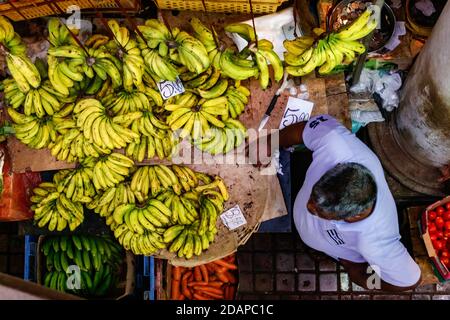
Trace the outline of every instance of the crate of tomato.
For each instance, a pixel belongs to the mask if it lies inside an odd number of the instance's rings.
[[[447,197],[427,207],[421,218],[420,225],[422,236],[428,253],[436,272],[443,281],[450,280],[450,196]]]
[[[236,256],[233,254],[224,258],[205,264],[200,265],[193,267],[185,267],[173,266],[167,263],[165,267],[165,273],[164,282],[162,286],[162,290],[159,290],[158,299],[165,300],[235,300],[238,282],[237,279],[237,273]]]

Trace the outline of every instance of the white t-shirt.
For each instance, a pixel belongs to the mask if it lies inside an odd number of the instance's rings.
[[[336,259],[340,258],[355,262],[368,262],[375,270],[380,270],[379,276],[384,281],[393,285],[405,287],[415,284],[420,279],[420,269],[400,241],[397,211],[393,197],[388,187],[381,164],[376,156],[364,143],[332,117],[327,115],[320,115],[310,119],[306,125],[303,134],[304,145],[313,152],[313,161],[306,174],[304,183],[296,198],[294,206],[294,219],[297,230],[305,244]],[[307,205],[314,184],[330,169],[339,163],[354,162],[362,165],[369,169],[375,178],[377,186],[377,198],[375,207],[370,216],[358,222],[350,223],[343,221],[328,220],[322,219],[308,212]]]

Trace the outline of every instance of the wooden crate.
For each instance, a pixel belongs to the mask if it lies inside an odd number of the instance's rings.
[[[127,12],[136,12],[140,10],[140,0],[119,0],[120,7],[114,0],[21,0],[19,1],[10,1],[0,4],[0,14],[7,17],[12,20],[17,21],[26,20],[46,16],[57,15],[61,14],[61,11],[66,12],[70,6],[77,6],[81,9],[91,9],[95,8],[100,11],[105,12],[120,12],[124,10]]]

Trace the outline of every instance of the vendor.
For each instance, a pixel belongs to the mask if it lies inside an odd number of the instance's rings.
[[[300,236],[305,244],[328,255],[341,263],[353,282],[367,289],[379,289],[389,291],[402,291],[415,288],[421,280],[421,271],[400,240],[397,211],[395,203],[385,178],[382,166],[376,155],[361,141],[335,119],[327,115],[314,116],[307,122],[297,123],[279,131],[280,147],[284,148],[303,143],[313,154],[313,160],[307,171],[304,183],[296,198],[293,212],[295,224]],[[378,276],[378,282],[373,279]]]

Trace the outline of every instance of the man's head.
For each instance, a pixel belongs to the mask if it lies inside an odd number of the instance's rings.
[[[330,220],[345,220],[349,222],[353,222],[361,219],[367,216],[371,211],[376,201],[377,187],[372,174],[366,167],[356,163],[340,163],[325,173],[314,186],[308,204],[308,210],[312,213],[322,218]]]

